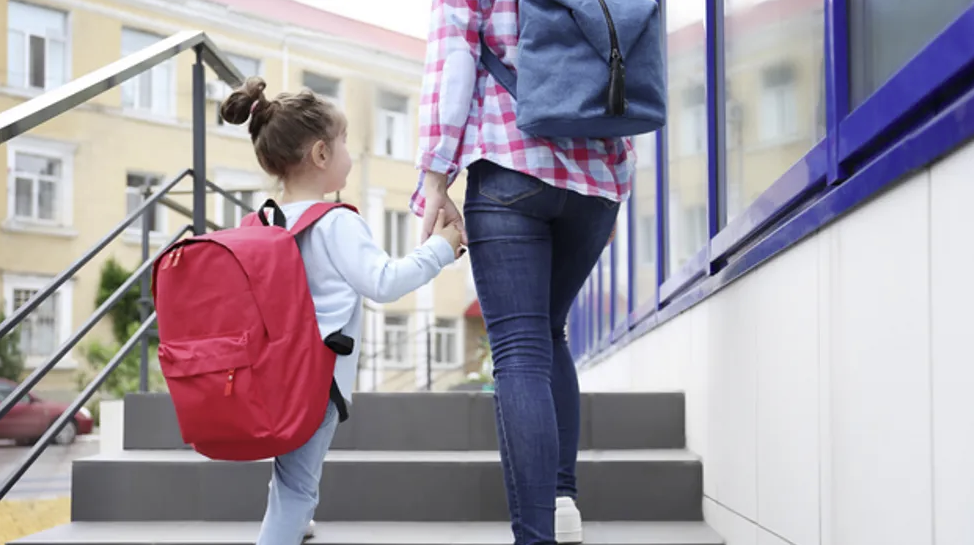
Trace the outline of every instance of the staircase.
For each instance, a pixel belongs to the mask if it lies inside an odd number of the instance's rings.
[[[497,445],[491,395],[476,393],[396,394],[356,394],[350,420],[340,426],[324,467],[315,543],[354,545],[509,545],[512,541]],[[76,461],[72,471],[72,523],[13,542],[18,545],[117,544],[253,544],[264,509],[270,472],[269,462],[236,463],[207,460],[186,447],[181,441],[171,401],[166,394],[132,394],[125,399],[124,450]],[[579,506],[585,520],[585,543],[592,545],[717,545],[724,542],[702,521],[702,464],[685,446],[683,394],[673,393],[649,394],[583,394],[581,448],[578,464]]]

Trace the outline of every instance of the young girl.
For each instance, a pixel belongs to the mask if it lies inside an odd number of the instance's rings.
[[[275,460],[266,510],[257,545],[297,545],[305,535],[317,505],[322,463],[339,421],[339,406],[350,403],[360,346],[363,296],[380,303],[394,301],[430,281],[446,266],[455,260],[462,236],[456,226],[439,221],[433,237],[404,258],[393,260],[373,241],[368,226],[359,215],[345,208],[330,211],[312,228],[299,235],[298,239],[322,337],[339,330],[356,341],[351,355],[337,357],[334,379],[342,395],[331,403],[319,430],[304,446]],[[265,83],[261,78],[248,78],[243,87],[233,92],[222,105],[221,116],[229,123],[242,124],[249,119],[249,131],[259,163],[265,171],[283,182],[281,205],[290,229],[305,210],[328,194],[345,188],[352,161],[346,147],[346,119],[335,106],[310,92],[284,93],[269,101],[264,95]]]

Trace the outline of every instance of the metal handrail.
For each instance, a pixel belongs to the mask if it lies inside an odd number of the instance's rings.
[[[0,113],[0,144],[20,135],[131,78],[189,49],[195,50],[195,61],[192,68],[192,168],[184,170],[156,192],[145,192],[140,206],[0,324],[0,338],[6,336],[32,312],[138,219],[142,219],[142,263],[42,365],[37,368],[0,402],[0,418],[4,417],[42,378],[54,368],[136,283],[140,281],[140,327],[67,409],[58,418],[23,459],[0,485],[0,500],[8,493],[55,437],[68,423],[134,347],[141,342],[140,391],[147,390],[148,366],[148,333],[155,321],[149,289],[149,268],[166,250],[188,232],[198,235],[205,233],[208,226],[217,229],[221,227],[206,219],[206,192],[209,185],[236,204],[249,208],[242,202],[206,180],[205,142],[206,130],[205,64],[210,66],[221,80],[238,86],[244,78],[202,31],[184,31],[20,105]],[[149,254],[150,209],[157,204],[167,206],[192,219],[192,224],[185,226],[153,255]],[[176,185],[190,175],[192,179],[193,205],[190,209],[166,197]]]
[[[154,323],[156,319],[156,314],[152,313],[92,381],[48,429],[5,479],[0,486],[0,499],[4,498],[17,482],[40,456],[52,440],[67,424],[111,374],[134,347],[137,342],[144,337],[147,331]]]
[[[63,343],[43,364],[39,366],[25,379],[5,398],[0,403],[0,418],[4,417],[12,407],[52,369],[56,366],[59,361],[72,350],[91,329],[95,326],[142,276],[147,273],[153,262],[165,252],[169,246],[178,240],[192,228],[186,225],[163,247],[158,250],[149,260],[144,261],[110,297],[103,302],[72,336]]]
[[[154,67],[187,50],[195,49],[203,62],[213,70],[219,78],[232,86],[239,86],[245,78],[203,31],[193,30],[180,32],[119,60],[91,72],[60,87],[0,113],[0,143],[5,142],[36,127],[41,124]]]
[[[169,191],[185,178],[194,172],[190,169],[186,169],[177,175],[160,190],[144,201],[141,205],[87,251],[53,279],[26,302],[15,310],[12,315],[0,323],[0,339],[9,333],[25,318],[73,276],[141,216],[143,212],[155,204]],[[0,409],[0,418],[6,412]]]

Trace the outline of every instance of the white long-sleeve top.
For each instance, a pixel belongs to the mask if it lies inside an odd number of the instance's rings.
[[[352,354],[336,357],[335,380],[346,401],[351,402],[361,344],[363,313],[363,297],[382,303],[392,302],[428,283],[446,266],[454,262],[455,253],[448,241],[440,236],[432,236],[408,255],[399,259],[392,259],[373,239],[368,225],[360,215],[347,209],[340,208],[329,212],[311,228],[300,234],[297,240],[305,265],[306,272],[322,338],[333,332],[340,330],[355,341]],[[302,201],[281,205],[289,229],[293,226],[314,201]]]

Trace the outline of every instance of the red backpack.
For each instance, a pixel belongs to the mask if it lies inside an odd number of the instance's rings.
[[[153,265],[152,292],[158,319],[160,366],[171,394],[184,441],[206,457],[221,460],[259,460],[288,453],[305,444],[321,425],[331,397],[340,402],[333,381],[336,352],[327,348],[320,334],[303,262],[295,237],[333,209],[341,207],[357,212],[350,204],[317,203],[306,211],[291,230],[284,229],[284,213],[270,200],[255,214],[246,215],[240,227],[183,239],[167,249]],[[274,208],[274,225],[270,225],[264,213],[265,206]]]

